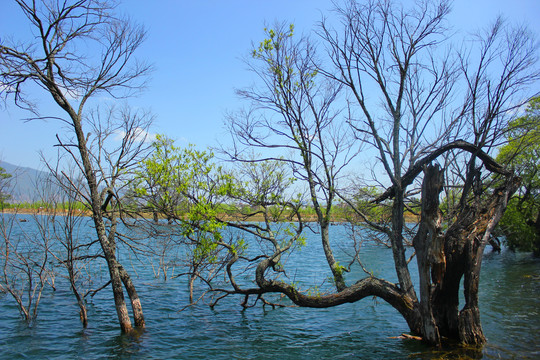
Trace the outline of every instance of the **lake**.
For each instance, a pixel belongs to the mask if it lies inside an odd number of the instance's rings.
[[[66,281],[59,274],[56,278],[57,291],[45,290],[40,304],[38,319],[31,328],[22,321],[15,303],[9,295],[0,293],[0,359],[51,359],[62,358],[85,359],[348,359],[394,359],[407,358],[418,359],[471,357],[490,359],[509,358],[540,359],[540,261],[526,254],[507,251],[485,254],[481,273],[480,304],[483,327],[488,343],[480,353],[469,350],[444,349],[436,351],[416,341],[397,338],[409,328],[398,312],[381,300],[369,298],[358,302],[327,309],[253,307],[244,310],[240,305],[241,297],[227,299],[213,309],[201,304],[180,311],[188,302],[187,278],[165,279],[154,276],[158,259],[141,258],[120,249],[122,262],[132,276],[142,301],[148,329],[137,336],[120,334],[110,288],[104,290],[88,300],[89,324],[87,329],[83,329],[78,316],[78,307]],[[307,245],[288,260],[300,264],[289,269],[289,275],[300,283],[320,283],[329,275],[316,235],[308,233]],[[392,276],[391,250],[366,243],[361,250],[369,270],[391,281],[395,280]],[[331,230],[334,236],[341,239],[345,233],[343,225],[334,225]],[[19,225],[29,227],[33,226],[29,215],[19,215],[30,220]],[[357,270],[347,279],[351,282],[362,274]],[[95,279],[94,287],[99,287],[107,278]],[[104,269],[103,263],[96,261],[96,272]],[[91,236],[93,229],[88,226],[85,230]]]

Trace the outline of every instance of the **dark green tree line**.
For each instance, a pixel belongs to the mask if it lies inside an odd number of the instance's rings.
[[[497,160],[515,169],[516,173],[522,178],[521,186],[509,202],[507,209],[500,223],[500,229],[505,237],[507,245],[511,248],[526,251],[533,251],[536,256],[540,256],[540,98],[536,97],[529,102],[525,115],[518,118],[509,123],[507,136],[508,142],[500,151],[497,156]]]
[[[3,209],[5,205],[5,201],[9,199],[10,198],[9,189],[9,180],[12,176],[11,174],[7,173],[4,169],[0,167],[0,209]]]

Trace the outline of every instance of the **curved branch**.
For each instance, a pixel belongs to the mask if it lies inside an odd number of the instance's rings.
[[[428,155],[418,161],[406,172],[402,178],[402,186],[405,187],[410,185],[423,169],[424,165],[428,164],[444,153],[454,149],[461,149],[475,155],[477,157],[482,160],[485,166],[489,171],[507,176],[511,175],[512,173],[499,164],[490,156],[478,147],[463,140],[456,140],[437,149]],[[372,202],[379,203],[394,196],[395,192],[395,187],[391,186],[382,194]]]
[[[352,303],[371,296],[376,296],[384,300],[401,313],[408,323],[414,323],[416,315],[414,309],[415,306],[413,300],[402,292],[396,285],[387,281],[374,277],[369,277],[361,280],[339,292],[323,296],[310,296],[301,292],[293,286],[281,281],[266,281],[260,289],[264,292],[277,292],[286,295],[294,304],[302,307],[321,308],[333,307],[347,303]]]

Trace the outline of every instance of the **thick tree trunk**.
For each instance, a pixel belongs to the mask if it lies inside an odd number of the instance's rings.
[[[444,273],[440,282],[434,286],[431,302],[434,317],[441,337],[445,337],[451,339],[459,339],[458,331],[459,325],[458,320],[460,283],[466,268],[460,257],[459,243],[455,242],[448,242],[448,232],[445,238],[445,245],[444,250],[446,263]]]
[[[424,178],[422,188],[422,197],[421,220],[419,225],[419,229],[413,240],[418,265],[420,294],[420,310],[422,321],[421,333],[426,341],[435,344],[440,344],[440,333],[432,309],[432,293],[433,283],[440,283],[445,269],[445,259],[442,247],[441,225],[442,217],[439,208],[439,195],[442,190],[444,181],[443,171],[437,166],[430,165],[425,167],[424,172]]]
[[[444,253],[446,260],[445,270],[441,282],[437,284],[433,292],[432,301],[433,314],[441,336],[457,340],[465,344],[482,345],[486,340],[482,330],[478,300],[480,273],[483,253],[493,229],[499,221],[506,207],[507,201],[517,188],[519,184],[519,179],[508,178],[504,186],[496,190],[489,199],[482,201],[478,198],[470,205],[466,205],[445,235],[444,240]],[[463,309],[458,312],[459,304],[459,283],[464,276],[464,287],[465,303]]]
[[[483,253],[492,232],[504,212],[508,200],[519,184],[518,180],[510,179],[487,200],[475,199],[471,205],[466,204],[444,236],[441,231],[441,214],[439,208],[439,195],[443,186],[443,171],[437,166],[430,165],[424,167],[424,179],[422,187],[422,202],[421,219],[418,232],[413,240],[418,265],[420,294],[419,309],[422,320],[420,334],[429,343],[440,344],[442,337],[456,340],[465,344],[481,345],[486,341],[481,325],[478,299],[480,272]],[[463,277],[465,301],[463,309],[459,312],[459,296],[460,282]]]

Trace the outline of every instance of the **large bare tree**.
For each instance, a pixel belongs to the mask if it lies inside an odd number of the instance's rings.
[[[322,247],[335,287],[331,294],[303,292],[285,276],[284,258],[301,240],[306,224],[294,202],[285,201],[286,190],[281,186],[278,195],[260,190],[262,202],[231,185],[221,193],[236,201],[254,205],[253,214],[269,205],[289,209],[289,228],[282,231],[283,224],[246,224],[228,221],[215,212],[204,215],[250,234],[257,239],[261,251],[255,255],[229,243],[215,242],[230,252],[225,269],[229,287],[210,287],[224,296],[238,294],[259,299],[269,293],[282,293],[301,307],[331,307],[373,296],[380,297],[394,307],[405,319],[411,331],[430,343],[440,344],[443,338],[469,344],[485,343],[479,315],[478,292],[482,254],[509,198],[519,185],[519,179],[495,162],[490,155],[514,109],[528,100],[527,86],[538,79],[534,41],[524,29],[513,30],[498,21],[490,30],[467,43],[471,48],[451,48],[452,39],[447,37],[446,18],[450,10],[448,2],[418,1],[410,10],[390,1],[345,2],[336,9],[340,23],[336,30],[324,19],[317,31],[327,49],[327,63],[317,60],[314,44],[307,39],[295,40],[293,29],[282,25],[266,30],[267,39],[254,48],[249,68],[258,76],[260,85],[239,91],[239,95],[250,102],[249,109],[229,116],[228,122],[235,146],[226,152],[233,160],[245,163],[263,163],[269,160],[284,164],[309,195],[305,200],[316,213],[316,231],[320,232]],[[380,278],[367,271],[364,278],[349,278],[346,266],[340,264],[333,251],[334,241],[327,230],[338,198],[361,223],[359,236],[375,234],[391,247],[397,283]],[[351,183],[342,177],[357,149],[376,159],[372,180],[362,186],[385,186],[367,202],[390,208],[387,220],[376,211],[365,211],[367,191],[363,191],[361,205],[356,200],[361,189],[347,189]],[[439,203],[440,192],[445,188],[458,194],[459,199],[444,218]],[[491,172],[503,178],[501,187],[489,192],[484,181]],[[417,280],[410,274],[411,258],[406,255],[407,245],[412,245],[419,275]],[[362,251],[351,241],[352,256],[345,264],[361,264]],[[407,211],[419,216],[419,224],[408,228],[405,216]],[[459,295],[461,279],[466,303],[459,309]],[[249,284],[236,281],[240,274],[253,276]],[[208,197],[190,197],[194,204]],[[347,111],[340,112],[337,104],[345,104]],[[257,178],[273,178],[273,171]],[[444,159],[445,169],[437,164]],[[344,90],[343,102],[337,101]]]
[[[120,328],[127,333],[133,329],[124,298],[123,290],[124,286],[130,298],[136,327],[145,327],[141,303],[129,275],[117,260],[116,251],[116,231],[115,214],[111,214],[109,208],[117,206],[117,179],[132,163],[138,150],[135,144],[144,133],[145,126],[138,132],[131,122],[123,122],[128,128],[121,132],[122,145],[118,151],[109,154],[101,144],[105,139],[104,133],[109,133],[108,123],[87,109],[92,100],[102,96],[122,98],[140,91],[151,67],[135,60],[134,53],[145,38],[145,32],[143,28],[115,15],[115,4],[109,1],[89,0],[65,1],[54,0],[40,1],[30,1],[16,0],[18,5],[32,26],[33,36],[27,41],[21,40],[10,44],[3,38],[0,47],[0,80],[2,96],[7,99],[12,97],[17,105],[33,111],[36,118],[47,117],[38,115],[37,106],[24,91],[34,84],[45,94],[49,94],[65,115],[56,118],[66,123],[67,135],[59,138],[60,146],[69,151],[79,167],[86,181],[87,192],[85,199],[90,209],[97,236],[108,266]],[[98,152],[92,152],[92,141],[97,142]],[[106,163],[114,165],[108,172],[102,168]]]
[[[390,1],[360,3],[348,1],[337,8],[342,27],[335,32],[323,20],[319,33],[325,41],[334,69],[325,73],[349,89],[357,115],[349,120],[360,139],[372,145],[391,185],[375,202],[391,201],[392,212],[390,225],[381,230],[390,238],[399,283],[392,286],[402,304],[397,306],[413,331],[420,334],[429,342],[440,343],[442,337],[458,340],[465,343],[478,344],[485,342],[479,319],[478,296],[479,275],[483,251],[495,226],[502,215],[509,197],[517,188],[518,180],[495,163],[488,154],[501,138],[501,131],[511,115],[511,110],[527,101],[526,87],[538,78],[534,40],[525,30],[505,27],[500,19],[486,32],[478,35],[467,49],[445,50],[448,42],[445,19],[450,9],[449,3],[420,1],[411,9]],[[413,237],[419,272],[420,298],[416,294],[405,254],[406,237],[404,213],[415,179],[423,173],[420,224]],[[462,176],[451,186],[459,188],[461,200],[443,227],[438,199],[444,185],[444,172],[431,163],[444,153]],[[481,175],[483,169],[506,176],[505,184],[487,198]],[[459,284],[464,277],[465,306],[459,311]],[[370,225],[370,220],[357,210],[359,217]]]

